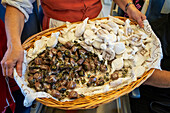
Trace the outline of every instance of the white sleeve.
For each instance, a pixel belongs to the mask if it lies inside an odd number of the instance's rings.
[[[4,7],[6,7],[6,4],[10,5],[17,8],[18,9],[25,15],[25,22],[28,20],[29,16],[30,13],[31,15],[33,8],[33,7],[32,3],[36,1],[34,0],[2,0],[2,2],[1,2]]]

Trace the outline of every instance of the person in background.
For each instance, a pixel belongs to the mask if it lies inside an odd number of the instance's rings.
[[[149,21],[153,30],[156,34],[159,39],[160,39],[162,47],[163,53],[163,58],[161,61],[161,65],[162,71],[160,70],[155,70],[155,71],[152,75],[144,84],[139,87],[140,93],[140,98],[134,98],[130,97],[130,101],[132,113],[170,113],[170,31],[169,33],[170,29],[170,1],[168,0],[158,0],[160,1],[154,0],[150,0],[150,2],[147,13],[146,13],[148,21]]]
[[[10,0],[2,0],[2,4],[6,7],[5,22],[5,26],[7,38],[7,50],[1,62],[3,76],[13,78],[13,69],[16,67],[17,72],[19,76],[22,76],[22,65],[24,53],[21,45],[21,41],[20,39],[24,24],[28,20],[29,16],[29,14],[33,12],[32,11],[33,8],[32,3],[36,0],[22,0],[18,1]],[[91,18],[95,18],[99,16],[100,13],[102,8],[101,1],[99,0],[69,0],[41,0],[41,7],[42,5],[44,15],[43,20],[43,30],[55,26],[53,25],[58,26],[65,23],[67,21],[72,22],[81,21],[85,19],[87,17]],[[128,17],[132,18],[138,22],[141,27],[143,27],[142,21],[147,18],[132,4],[132,0],[113,0],[130,16]]]
[[[20,112],[25,113],[29,113],[30,111],[30,109],[23,106],[23,101],[24,97],[21,93],[19,88],[15,82],[14,79],[10,78],[5,78],[7,77],[3,76],[2,71],[1,64],[0,67],[0,87],[1,91],[0,96],[0,112],[3,113],[14,113],[14,112],[18,113]],[[7,39],[6,37],[5,26],[2,20],[0,18],[0,61],[1,61],[7,49]],[[16,101],[16,106],[15,104]]]

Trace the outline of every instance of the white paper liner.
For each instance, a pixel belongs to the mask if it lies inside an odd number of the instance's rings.
[[[23,72],[22,72],[24,76],[20,77],[18,75],[16,71],[16,69],[14,69],[14,78],[21,90],[24,96],[25,96],[24,105],[25,106],[27,107],[32,105],[32,102],[37,98],[43,97],[48,98],[50,97],[53,98],[51,95],[45,92],[37,92],[33,89],[32,89],[27,86],[28,82],[27,80],[27,76],[25,73],[27,65],[27,61],[26,56],[27,52],[25,50],[24,52],[24,57],[23,68]],[[133,76],[132,77],[120,78],[118,80],[114,81],[107,85],[95,87],[91,87],[87,88],[86,87],[73,89],[76,91],[80,91],[77,93],[88,95],[92,95],[100,93],[102,93],[115,89],[117,89],[129,84],[130,83],[137,80],[137,77]],[[152,61],[153,62],[149,64],[149,68],[148,70],[152,68],[158,69],[162,69],[160,67],[160,62],[163,56],[162,53],[161,44],[159,40],[151,28],[148,21],[146,20],[143,21],[144,25],[144,30],[146,34],[153,38],[154,38],[152,50],[151,49],[152,53],[150,61]],[[71,101],[71,99],[69,99],[65,98],[65,99],[61,101]],[[57,98],[56,100],[58,100]]]

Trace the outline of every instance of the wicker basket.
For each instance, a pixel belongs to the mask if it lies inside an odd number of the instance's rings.
[[[129,93],[137,87],[138,87],[151,76],[154,71],[154,69],[152,69],[147,72],[144,73],[142,77],[138,79],[138,80],[131,83],[130,84],[116,90],[109,91],[105,93],[96,94],[92,96],[85,96],[84,98],[80,98],[76,99],[73,101],[64,102],[56,101],[55,99],[49,98],[36,98],[36,100],[45,105],[51,107],[53,107],[66,110],[83,109],[91,109],[96,107],[102,104],[108,103],[128,93]],[[35,41],[41,38],[41,36],[45,36],[47,37],[51,36],[52,31],[53,32],[57,32],[67,26],[64,25],[63,26],[56,28],[54,28],[48,29],[32,36],[25,41],[22,46],[25,50],[29,50],[29,48],[32,48]],[[103,17],[105,18],[98,18],[92,19],[92,21],[95,20],[108,19],[108,17]],[[124,21],[127,19],[123,17],[122,17],[116,17]],[[136,22],[132,20],[131,19],[131,24],[136,24]],[[81,22],[77,22],[75,23],[79,23]]]

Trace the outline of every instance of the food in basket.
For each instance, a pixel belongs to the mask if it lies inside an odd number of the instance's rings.
[[[43,36],[38,40],[34,42],[34,47],[28,50],[27,59],[28,64],[27,69],[25,76],[27,77],[28,85],[29,87],[34,89],[38,92],[46,92],[50,94],[54,97],[59,100],[66,101],[73,99],[80,98],[86,96],[91,96],[95,94],[102,93],[116,89],[120,88],[136,80],[142,76],[145,72],[151,69],[154,64],[158,59],[155,60],[155,54],[153,54],[156,49],[159,49],[159,47],[154,47],[154,43],[153,43],[155,39],[151,37],[151,35],[147,34],[146,30],[141,28],[137,25],[133,24],[133,25],[130,24],[130,20],[128,18],[125,22],[117,18],[111,16],[107,19],[104,19],[92,21],[87,18],[81,23],[73,23],[75,24],[67,23],[66,27],[56,32],[52,33],[50,37]]]

